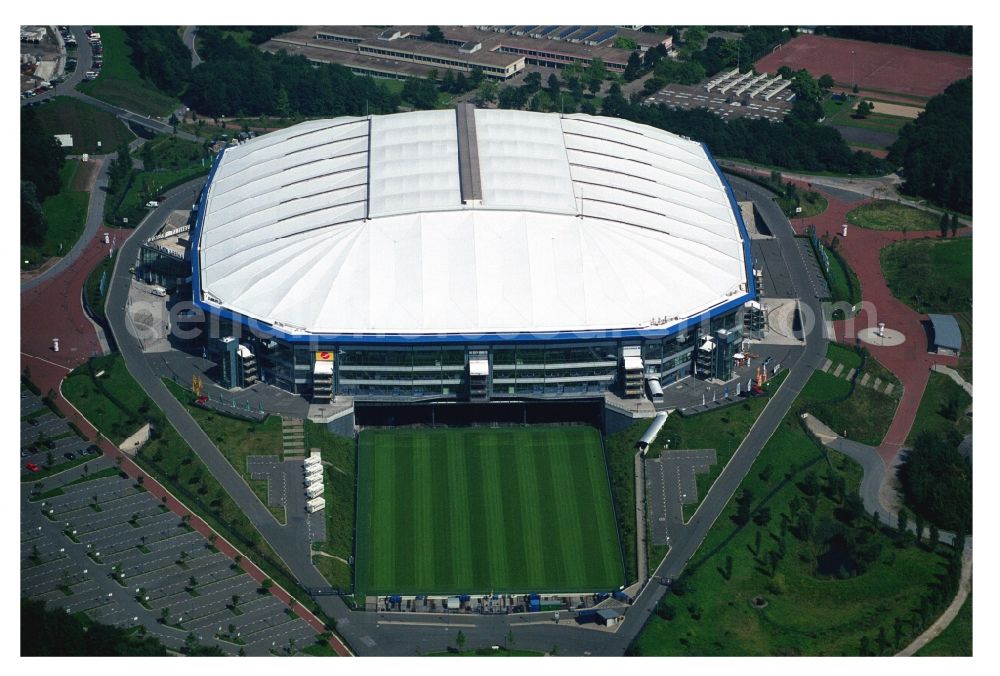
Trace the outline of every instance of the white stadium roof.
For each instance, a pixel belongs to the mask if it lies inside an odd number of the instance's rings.
[[[614,118],[464,108],[306,122],[227,149],[215,168],[202,208],[197,257],[201,301],[267,323],[291,334],[463,334],[567,332],[659,328],[707,311],[748,292],[744,241],[723,182],[701,144],[653,128]]]

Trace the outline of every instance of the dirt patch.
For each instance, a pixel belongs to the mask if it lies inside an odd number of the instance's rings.
[[[856,83],[862,88],[926,97],[938,95],[950,84],[971,74],[972,60],[970,56],[914,49],[891,45],[813,35],[803,35],[796,38],[759,60],[755,65],[759,72],[774,72],[784,64],[795,70],[805,68],[817,78],[823,74],[829,73],[838,84],[850,86]]]
[[[73,178],[71,189],[74,190],[90,192],[93,188],[95,182],[100,170],[103,160],[99,159],[90,159],[87,163],[81,162]],[[79,161],[77,160],[68,160],[71,161]]]
[[[888,156],[888,150],[884,149],[877,149],[865,147],[857,146],[848,146],[853,151],[860,151],[868,153],[875,157],[879,158],[884,159]]]
[[[912,119],[916,119],[919,114],[923,112],[923,108],[876,101],[871,101],[874,107],[873,112],[888,115]]]

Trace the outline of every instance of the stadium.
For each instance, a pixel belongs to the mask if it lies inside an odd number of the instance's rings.
[[[464,104],[455,109],[309,121],[226,149],[218,155],[201,198],[191,241],[193,302],[213,320],[218,331],[207,347],[231,388],[263,381],[321,403],[343,394],[359,401],[493,401],[642,395],[685,377],[728,379],[743,336],[743,307],[757,298],[746,229],[729,185],[704,145],[657,129],[615,118],[479,109]]]

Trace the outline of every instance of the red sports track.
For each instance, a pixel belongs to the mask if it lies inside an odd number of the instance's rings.
[[[805,68],[816,78],[829,73],[837,83],[850,87],[856,82],[862,90],[894,93],[926,98],[939,94],[951,83],[971,75],[972,57],[943,52],[920,50],[898,46],[812,35],[804,35],[795,38],[755,63],[756,71],[774,73],[784,64],[795,70]]]
[[[71,369],[85,362],[95,352],[100,355],[101,349],[94,326],[85,315],[82,304],[82,291],[87,275],[108,252],[108,245],[103,244],[103,227],[74,264],[59,275],[22,294],[21,299],[21,368],[30,367],[31,379],[43,393],[51,393],[55,405],[91,440],[97,438],[97,429],[63,397],[60,388],[61,382]],[[122,458],[121,469],[133,478],[143,476],[143,486],[158,498],[167,497],[166,507],[179,516],[190,516],[190,525],[207,538],[214,532],[202,519],[185,508],[174,496],[104,437],[97,441],[103,452],[116,459]],[[220,552],[233,559],[238,555],[242,556],[240,567],[259,583],[268,576],[241,552],[216,532],[217,539],[215,545]],[[326,631],[323,622],[297,602],[293,611],[319,633]],[[338,655],[347,656],[351,654],[346,645],[333,635],[328,642]],[[285,589],[276,584],[271,589],[272,594],[287,605],[291,597]],[[60,338],[60,352],[52,351],[52,339],[56,337]],[[113,236],[124,237],[131,232],[108,230]]]

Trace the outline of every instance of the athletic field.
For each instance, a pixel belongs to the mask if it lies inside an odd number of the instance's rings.
[[[368,594],[425,594],[501,592],[555,592],[615,590],[623,583],[624,573],[600,437],[595,428],[581,427],[529,427],[367,431],[360,434],[356,590]]]

